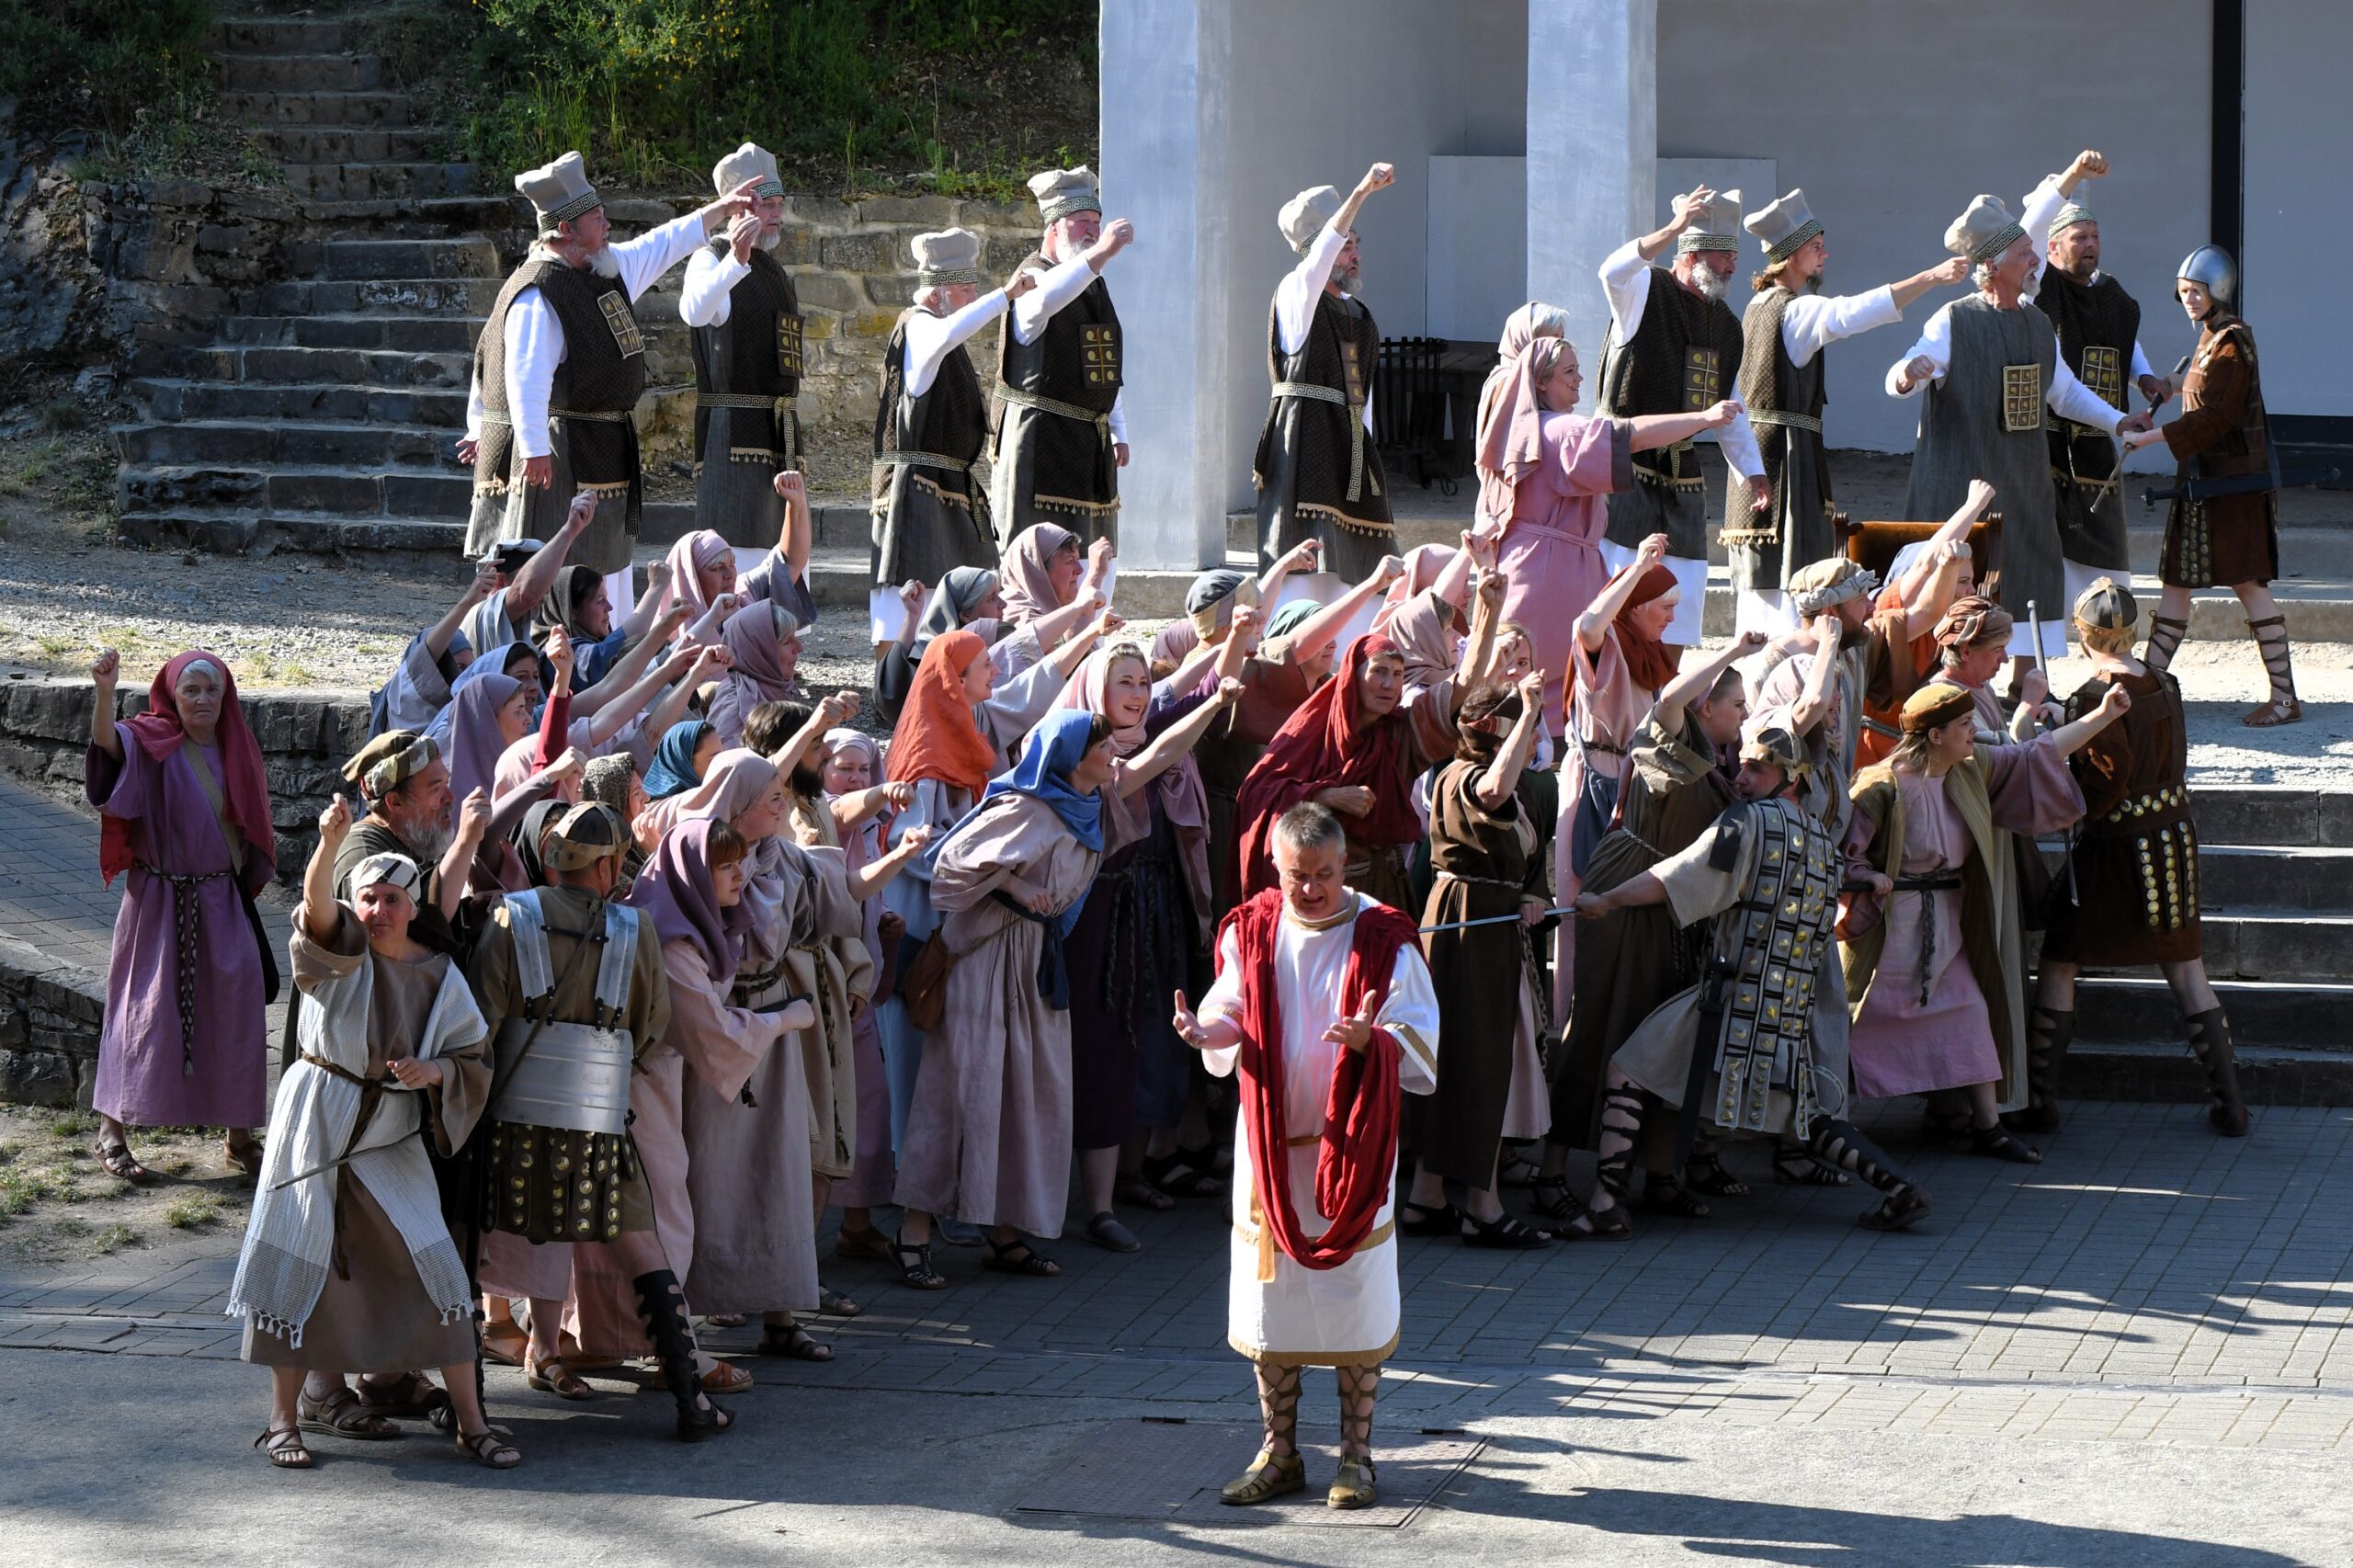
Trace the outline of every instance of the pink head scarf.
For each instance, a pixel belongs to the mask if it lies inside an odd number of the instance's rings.
[[[723,908],[718,902],[707,852],[712,820],[692,819],[679,824],[664,835],[646,866],[640,871],[627,892],[617,901],[642,912],[653,923],[661,941],[689,939],[701,949],[713,983],[726,988],[740,965],[745,934],[754,923],[755,910],[746,900]]]
[[[1202,917],[1204,935],[1211,890],[1208,854],[1208,800],[1198,762],[1189,752],[1151,782],[1152,794],[1122,795],[1116,787],[1102,790],[1106,852],[1151,836],[1150,803],[1155,798],[1176,833],[1196,913]],[[1150,662],[1138,643],[1123,641],[1091,652],[1057,699],[1052,708],[1075,710],[1108,718],[1108,682],[1113,666],[1122,658],[1142,661],[1149,679]],[[1149,739],[1145,723],[1141,719],[1135,725],[1112,729],[1110,737],[1115,754],[1123,759],[1142,749]],[[1154,698],[1165,694],[1155,686]]]
[[[1566,347],[1564,339],[1548,336],[1533,340],[1527,348],[1497,368],[1504,380],[1492,404],[1483,404],[1478,429],[1476,464],[1481,485],[1477,511],[1481,525],[1500,529],[1511,521],[1516,486],[1522,477],[1541,461],[1543,405],[1540,389],[1554,369]]]
[[[1076,536],[1056,525],[1040,522],[1017,533],[1001,562],[1000,590],[1005,607],[1004,621],[1017,627],[1063,608],[1063,602],[1056,594],[1049,573],[1051,560],[1062,549],[1076,546]]]
[[[665,558],[671,580],[656,613],[683,603],[689,609],[688,623],[700,619],[710,605],[701,591],[697,569],[710,566],[722,558],[733,559],[733,550],[722,534],[709,528],[693,531],[676,541]],[[616,606],[616,619],[622,608]]]
[[[176,685],[189,667],[201,662],[215,671],[222,688],[214,740],[221,760],[226,814],[244,838],[248,854],[242,880],[248,888],[259,888],[275,873],[275,837],[263,756],[241,710],[234,681],[225,659],[201,650],[188,650],[169,659],[151,683],[147,710],[122,722],[141,752],[156,765],[167,762],[188,739],[177,708]],[[102,818],[100,850],[102,878],[107,883],[131,866],[135,858],[128,820],[108,816]],[[192,767],[204,767],[202,761],[190,759]]]

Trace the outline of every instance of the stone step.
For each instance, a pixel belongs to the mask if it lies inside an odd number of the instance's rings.
[[[254,295],[249,307],[254,312],[290,316],[365,315],[382,316],[463,316],[477,324],[485,318],[504,280],[501,276],[450,278],[398,278],[328,280],[314,278],[267,284]]]
[[[311,423],[275,424],[251,421],[182,421],[147,426],[117,426],[110,432],[121,461],[130,468],[215,465],[233,468],[272,465],[320,469],[349,466],[357,469],[424,468],[466,472],[454,458],[453,431],[419,426]]]
[[[2353,977],[2353,915],[2304,912],[2243,913],[2211,907],[2200,910],[2205,965],[2211,978],[2273,982],[2340,981]]]
[[[474,165],[464,163],[416,162],[385,163],[326,163],[281,164],[290,189],[300,196],[350,200],[375,200],[392,198],[427,198],[474,194],[478,181]]]
[[[2201,905],[2261,914],[2340,914],[2353,912],[2353,849],[2333,847],[2233,846],[2200,843],[2199,854],[2198,893]]]
[[[256,127],[253,132],[261,148],[282,164],[366,163],[431,160],[443,156],[449,150],[448,134],[438,128],[416,126],[360,127],[314,124],[272,124]]]
[[[344,239],[296,242],[281,248],[286,267],[296,275],[333,280],[384,280],[462,278],[500,278],[506,271],[494,244],[485,236],[472,235],[460,237],[412,237],[391,239]]]
[[[412,128],[426,119],[422,102],[406,92],[377,90],[293,90],[231,91],[222,94],[222,110],[233,119],[258,126],[355,129]]]
[[[369,91],[380,90],[391,85],[381,56],[349,52],[268,52],[237,50],[215,56],[215,82],[231,95]]]
[[[319,420],[458,428],[463,426],[467,397],[462,385],[455,391],[347,384],[222,384],[172,378],[139,378],[129,383],[129,396],[152,418],[159,420]]]
[[[331,197],[304,199],[301,215],[313,224],[332,225],[335,231],[366,234],[372,238],[487,238],[490,234],[527,233],[529,221],[528,205],[518,197],[494,192],[472,192],[453,194]]]
[[[2288,984],[2217,980],[2213,988],[2228,1016],[2234,1042],[2246,1047],[2297,1050],[2335,1054],[2353,1062],[2353,1034],[2344,1025],[2353,1006],[2353,983],[2312,982]],[[2076,1009],[2081,1037],[2088,1041],[2160,1041],[2183,1040],[2181,1020],[2169,986],[2156,976],[2086,976],[2079,982]]]
[[[348,52],[361,44],[361,23],[358,17],[298,16],[250,16],[215,19],[211,41],[215,51],[260,54],[311,54]]]
[[[354,467],[309,468],[177,465],[122,468],[118,481],[118,497],[124,513],[177,514],[220,508],[245,508],[266,517],[318,513],[398,519],[465,518],[470,507],[472,477],[460,468],[446,472],[421,468],[372,472]]]
[[[190,550],[232,556],[266,556],[282,550],[333,556],[358,555],[369,561],[439,574],[454,584],[471,578],[473,567],[460,557],[465,524],[355,517],[335,513],[256,515],[250,508],[188,509],[176,512],[126,514],[119,522],[120,534],[129,541],[159,550]]]
[[[458,316],[416,318],[369,314],[329,314],[297,316],[250,316],[228,318],[219,324],[222,345],[385,350],[397,352],[472,356],[483,318]]]
[[[471,377],[471,356],[464,352],[422,353],[307,347],[227,347],[203,349],[146,347],[132,356],[133,373],[233,383],[301,384],[317,382],[370,383],[387,386],[421,386],[465,389]]]
[[[2177,1030],[2171,1037],[2144,1043],[2077,1042],[2065,1062],[2062,1081],[2062,1102],[2095,1099],[2165,1103],[2182,1107],[2177,1117],[2184,1139],[2213,1136],[2203,1113],[2210,1094],[2204,1073]],[[2338,1051],[2240,1046],[2235,1054],[2242,1096],[2253,1106],[2353,1106],[2353,1054]]]
[[[2193,801],[2200,841],[2208,846],[2275,845],[2316,847],[2353,847],[2353,790],[2313,790],[2287,785],[2232,784],[2196,788]]]

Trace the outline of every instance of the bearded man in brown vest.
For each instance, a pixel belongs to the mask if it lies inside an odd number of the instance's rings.
[[[1023,260],[1017,271],[1039,275],[1039,287],[1011,307],[1000,340],[997,377],[998,430],[990,497],[1001,549],[1010,551],[1015,536],[1035,524],[1051,523],[1076,536],[1082,549],[1097,539],[1117,540],[1118,470],[1128,462],[1129,449],[1120,403],[1123,357],[1120,326],[1101,269],[1134,238],[1127,220],[1103,223],[1099,191],[1092,170],[1083,167],[1042,172],[1027,182],[1046,223],[1040,249]]]
[[[539,241],[499,291],[476,346],[467,428],[458,456],[476,469],[467,552],[477,557],[502,540],[554,538],[576,490],[595,494],[598,509],[571,551],[571,560],[608,576],[630,568],[641,511],[641,473],[632,410],[645,384],[643,341],[631,304],[733,214],[749,214],[758,181],[747,180],[725,197],[633,240],[612,244],[602,198],[586,178],[582,156],[574,152],[516,177],[516,187],[533,204]]]
[[[715,530],[739,551],[739,572],[751,570],[779,541],[788,510],[777,476],[801,469],[801,429],[795,404],[803,366],[802,320],[792,278],[773,256],[782,234],[785,200],[775,155],[747,142],[714,166],[714,188],[723,195],[751,181],[755,198],[749,213],[694,252],[688,263],[679,305],[681,317],[691,329],[697,390],[695,426],[697,528]]]

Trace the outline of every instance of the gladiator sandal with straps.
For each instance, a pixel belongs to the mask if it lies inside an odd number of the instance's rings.
[[[2245,1136],[2249,1123],[2248,1112],[2237,1084],[2233,1040],[2224,1009],[2217,1007],[2188,1017],[2186,1022],[2188,1043],[2206,1072],[2215,1100],[2208,1114],[2215,1129],[2226,1137]]]
[[[1273,1366],[1262,1361],[1254,1364],[1265,1429],[1265,1441],[1256,1458],[1240,1477],[1221,1488],[1221,1503],[1239,1506],[1255,1506],[1305,1488],[1305,1463],[1295,1444],[1297,1411],[1301,1392],[1301,1371],[1297,1366]]]
[[[1371,1456],[1371,1428],[1381,1369],[1379,1363],[1346,1365],[1336,1368],[1341,1403],[1340,1464],[1336,1478],[1327,1491],[1327,1505],[1334,1509],[1357,1509],[1370,1506],[1377,1500],[1375,1469]]]
[[[2152,630],[2143,651],[2143,661],[2152,670],[2161,672],[2167,671],[2172,658],[2188,632],[2188,620],[2158,615],[2153,618]]]
[[[695,1341],[677,1278],[672,1270],[663,1269],[638,1276],[631,1281],[639,1300],[642,1319],[676,1405],[676,1433],[681,1441],[699,1442],[733,1426],[731,1415],[704,1396],[698,1370]]]
[[[2038,1003],[2032,1006],[2029,1023],[2028,1071],[2028,1106],[2003,1118],[2005,1125],[2014,1131],[2045,1133],[2057,1131],[2062,1123],[2057,1104],[2058,1078],[2072,1042],[2076,1016],[2074,1011],[2047,1008]]]
[[[1807,1145],[1810,1153],[1824,1165],[1859,1176],[1887,1196],[1879,1207],[1861,1215],[1857,1222],[1867,1229],[1887,1232],[1902,1230],[1926,1217],[1931,1206],[1927,1191],[1898,1174],[1881,1150],[1850,1123],[1835,1118],[1816,1121]]]
[[[2275,616],[2245,623],[2256,639],[2269,683],[2270,693],[2267,699],[2243,717],[2242,724],[2248,727],[2274,727],[2301,722],[2302,714],[2294,686],[2290,641],[2283,616]]]

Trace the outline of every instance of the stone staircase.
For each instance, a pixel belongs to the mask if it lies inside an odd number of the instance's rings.
[[[2200,842],[2199,873],[2208,972],[2233,1024],[2247,1097],[2261,1104],[2353,1105],[2353,790],[2251,785],[2199,786],[2192,780]],[[2157,974],[2086,974],[2078,995],[2079,1037],[2069,1064],[2069,1094],[2075,1098],[2193,1100],[2203,1095],[2203,1075],[2188,1051],[2169,990]]]
[[[237,553],[295,550],[415,554],[456,563],[472,484],[453,449],[464,421],[472,345],[501,280],[530,242],[528,210],[510,195],[480,193],[473,165],[447,161],[420,99],[392,85],[381,57],[367,51],[369,6],[351,5],[226,18],[216,24],[213,45],[223,99],[284,167],[297,219],[266,284],[236,291],[208,344],[142,347],[126,391],[140,418],[116,428],[123,534],[143,543]],[[676,313],[676,277],[641,303],[654,385],[640,417],[659,417],[692,382],[686,331]],[[625,234],[674,215],[665,203],[615,200],[612,217]],[[675,529],[674,507],[654,521]]]

